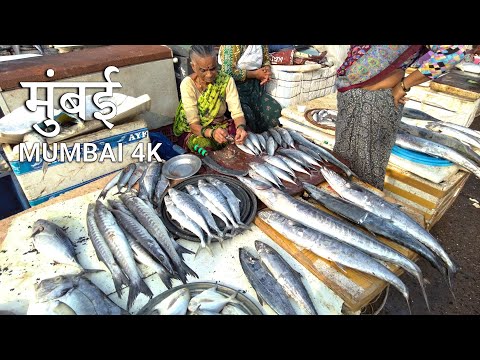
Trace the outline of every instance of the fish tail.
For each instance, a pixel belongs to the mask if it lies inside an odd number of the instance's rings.
[[[156,272],[158,273],[161,280],[165,286],[169,289],[173,288],[172,287],[172,283],[171,280],[172,276],[168,272],[164,271],[160,272]]]
[[[183,260],[183,254],[194,254],[194,252],[182,246],[176,241],[173,242],[177,245],[175,245],[175,248],[177,252]]]
[[[125,275],[121,270],[122,269],[117,269],[112,272],[112,277],[116,291],[116,292],[120,299],[121,297],[122,284],[124,284],[128,286],[129,282],[129,281]]]
[[[151,298],[153,297],[153,293],[151,291],[145,283],[140,277],[137,281],[130,284],[128,300],[127,305],[127,310],[131,310],[130,309],[133,304],[133,303],[140,293],[142,293]]]
[[[194,277],[199,278],[199,276],[187,265],[183,262],[182,263],[182,270],[188,274]]]
[[[447,269],[446,279],[447,281],[448,286],[454,300],[456,301],[456,299],[455,295],[453,291],[453,273],[449,270],[451,269]]]
[[[200,251],[205,249],[206,250],[210,253],[211,256],[213,256],[213,253],[211,249],[208,245],[203,246],[200,244],[195,254],[194,259],[194,261],[197,257],[197,256],[200,252]]]
[[[420,274],[417,278],[419,282],[423,296],[425,300],[426,305],[429,312],[431,312],[431,311],[427,295],[425,288],[424,280],[422,276]]]

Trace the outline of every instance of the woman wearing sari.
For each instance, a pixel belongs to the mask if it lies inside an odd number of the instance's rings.
[[[351,169],[363,180],[383,191],[386,169],[402,116],[403,107],[407,99],[405,96],[411,87],[436,78],[445,73],[464,58],[465,45],[352,45],[344,62],[337,71],[336,85],[338,92],[337,96],[338,114],[336,122],[336,130],[334,151],[350,162]],[[410,66],[418,68],[405,78],[405,69]]]
[[[218,150],[227,144],[227,140],[231,136],[237,144],[242,144],[247,134],[245,130],[245,118],[241,107],[235,82],[230,76],[217,70],[216,54],[212,45],[193,45],[190,50],[190,57],[193,73],[182,81],[180,85],[181,99],[176,112],[173,130],[175,135],[180,137],[178,143],[183,147],[195,152],[199,147],[208,150]],[[228,119],[224,116],[228,106],[232,119]]]
[[[267,94],[263,85],[270,80],[271,73],[268,49],[268,45],[221,45],[218,53],[219,63],[222,67],[222,71],[230,75],[234,78],[239,94],[241,104],[246,120],[249,129],[256,133],[260,133],[278,125],[282,110],[281,106],[274,98]]]

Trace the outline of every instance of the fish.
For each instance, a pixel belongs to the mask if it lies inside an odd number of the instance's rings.
[[[241,303],[234,298],[238,295],[238,291],[228,297],[225,296],[217,291],[217,287],[216,286],[203,291],[199,294],[191,298],[188,307],[188,311],[194,312],[201,308],[202,311],[206,311],[218,314],[224,307],[227,304],[232,302],[235,303]]]
[[[144,162],[138,162],[133,173],[130,177],[127,184],[127,188],[126,192],[129,192],[132,188],[139,180],[143,175],[148,166],[148,164]]]
[[[190,292],[188,288],[182,288],[176,291],[175,291],[164,299],[157,305],[153,308],[151,314],[166,315],[186,315],[188,310],[188,305],[190,301],[191,297]]]
[[[422,111],[410,108],[404,107],[403,109],[402,116],[413,119],[421,120],[434,121],[440,121],[440,120]]]
[[[440,122],[441,125],[449,127],[460,131],[467,134],[472,137],[477,138],[475,139],[480,139],[480,132],[479,132],[468,127],[467,127],[457,124],[449,122],[442,122],[444,121]]]
[[[168,190],[169,196],[177,208],[179,209],[189,218],[195,223],[199,225],[207,235],[207,242],[210,244],[212,238],[216,238],[220,241],[223,241],[223,235],[216,224],[210,212],[205,208],[205,212],[208,213],[211,219],[222,236],[214,234],[210,231],[210,227],[209,224],[204,216],[204,212],[199,208],[201,204],[194,198],[190,194],[179,191],[173,188]]]
[[[172,239],[164,224],[152,208],[145,204],[145,202],[137,197],[126,194],[123,194],[119,196],[122,201],[135,216],[139,223],[143,225],[148,232],[155,238],[169,257],[172,263],[174,269],[178,274],[183,283],[187,283],[186,275],[188,274],[198,278],[198,275],[183,262],[177,251],[182,251],[177,242]]]
[[[253,179],[257,181],[265,184],[266,185],[270,186],[275,185],[257,173],[252,169],[250,169],[248,175]]]
[[[162,282],[168,289],[172,288],[171,278],[177,278],[171,274],[173,273],[168,270],[164,266],[153,259],[147,250],[129,234],[125,231],[126,236],[129,244],[132,250],[134,255],[134,259],[138,262],[145,265],[154,271],[158,274]]]
[[[440,158],[446,159],[464,168],[475,175],[476,177],[480,179],[480,167],[475,163],[454,150],[441,144],[405,133],[401,131],[397,133],[395,144],[403,148],[416,151],[433,156],[436,156]]]
[[[201,249],[205,249],[213,256],[212,250],[205,240],[205,237],[201,227],[193,220],[186,215],[181,209],[176,206],[168,194],[164,199],[167,212],[171,215],[173,220],[177,221],[181,228],[186,229],[192,232],[196,236],[197,236],[201,243],[195,255],[195,258]]]
[[[283,156],[279,154],[274,157],[280,158],[283,161],[293,170],[297,172],[303,173],[310,176],[310,173],[300,164],[296,161],[289,158],[290,157]]]
[[[306,226],[326,234],[338,240],[349,244],[358,248],[377,259],[390,262],[401,267],[414,276],[419,282],[423,281],[421,269],[412,261],[397,251],[382,243],[372,236],[365,233],[354,226],[323,211],[306,202],[297,199],[286,193],[272,187],[268,188],[261,184],[256,184],[254,180],[239,177],[239,180],[252,190],[260,200],[270,209],[276,211],[285,216]]]
[[[472,136],[465,132],[443,124],[444,123],[430,123],[426,125],[426,128],[433,131],[439,132],[443,134],[457,139],[465,143],[480,149],[480,136]]]
[[[36,250],[44,256],[49,258],[57,263],[71,265],[83,270],[82,266],[78,261],[73,244],[71,240],[62,228],[50,221],[42,219],[37,219],[33,225],[32,231],[33,243]]]
[[[262,210],[257,214],[262,220],[278,232],[300,247],[304,248],[323,258],[344,266],[372,275],[389,283],[399,290],[405,299],[409,308],[409,292],[405,284],[392,272],[386,267],[372,257],[355,247],[325,234],[303,225],[296,221],[287,218],[276,211],[266,210]]]
[[[125,229],[124,234],[129,234],[139,243],[143,246],[143,248],[157,260],[172,274],[175,274],[172,265],[168,256],[159,244],[142,225],[138,221],[133,214],[128,214],[119,210],[111,210],[111,212],[120,226]]]
[[[139,181],[139,190],[138,197],[148,199],[149,202],[151,202],[153,197],[156,185],[161,174],[162,167],[162,163],[155,162],[151,162],[148,166],[143,175]]]
[[[237,147],[244,152],[250,155],[256,156],[255,152],[254,152],[249,148],[246,146],[242,144],[236,144]]]
[[[190,184],[186,186],[186,191],[201,203],[214,215],[221,219],[225,225],[224,230],[224,235],[229,235],[225,232],[232,230],[232,226],[226,216],[212,203],[202,194],[200,192],[196,186]]]
[[[97,199],[104,199],[109,191],[117,184],[120,179],[122,175],[122,171],[119,171],[105,186],[102,190]]]
[[[119,265],[128,277],[129,279],[129,294],[127,304],[127,310],[129,310],[140,293],[144,294],[150,298],[153,297],[153,294],[141,277],[135,262],[132,250],[124,233],[117,223],[114,216],[100,200],[97,199],[95,209],[95,217],[96,223]]]
[[[29,308],[26,315],[78,315],[69,305],[57,299],[56,300],[52,300],[44,303],[34,304],[29,305]]]
[[[278,155],[282,155],[288,157],[303,166],[310,169],[315,169],[315,166],[320,166],[313,158],[302,152],[298,150],[292,149],[285,149],[281,148],[277,152]],[[315,161],[318,165],[314,165],[310,162],[311,160]],[[307,155],[309,159],[308,161],[307,159]]]
[[[278,145],[273,137],[269,137],[267,141],[267,154],[270,156],[274,156],[275,152],[278,147]]]
[[[78,315],[129,315],[129,313],[117,305],[105,295],[105,293],[89,280],[85,278],[83,273],[72,275],[63,275],[42,280],[34,286],[35,290],[35,297],[37,302],[43,302],[55,300],[59,300],[67,305]]]
[[[301,280],[302,277],[300,273],[293,269],[277,251],[267,244],[258,240],[256,240],[254,244],[262,264],[267,268],[277,281],[284,289],[288,296],[293,299],[306,314],[311,315],[317,315],[317,312],[313,303],[306,289]]]
[[[245,225],[241,219],[241,213],[240,204],[241,200],[237,198],[235,194],[225,183],[220,180],[216,178],[211,177],[207,177],[206,180],[211,184],[215,186],[224,196],[227,200],[227,202],[234,216],[236,223],[240,225]]]
[[[153,200],[154,203],[157,207],[161,205],[161,199],[165,192],[168,187],[170,186],[169,179],[164,176],[166,175],[161,174],[159,179],[156,184],[154,193]]]
[[[294,141],[289,132],[285,129],[281,127],[276,127],[275,130],[279,133],[286,144],[292,148],[296,149],[295,148],[295,146]]]
[[[248,170],[244,170],[228,169],[220,165],[207,155],[201,158],[202,159],[202,163],[217,172],[228,176],[245,176],[248,174]]]
[[[268,163],[265,164],[272,173],[278,178],[286,181],[295,185],[297,185],[296,182],[291,179],[289,174],[283,170],[272,165]]]
[[[115,195],[121,193],[121,190],[127,185],[130,178],[134,172],[136,168],[136,164],[135,163],[131,163],[122,170],[120,178],[117,183],[117,187],[118,191]]]
[[[339,160],[332,154],[325,149],[313,143],[305,138],[299,133],[293,130],[289,130],[292,137],[296,142],[305,146],[311,149],[316,152],[326,161],[340,168],[350,179],[352,176],[359,177],[355,173]]]
[[[269,128],[268,131],[274,139],[278,146],[282,146],[282,138],[280,134],[273,128]]]
[[[246,137],[243,144],[245,146],[252,152],[256,155],[259,155],[260,153],[260,152],[256,146],[254,144],[251,139],[252,138]]]
[[[251,141],[254,146],[258,151],[257,152],[259,155],[262,151],[262,149],[261,144],[255,133],[249,132],[247,134],[247,138]]]
[[[231,304],[227,304],[222,310],[220,313],[222,315],[249,315],[249,314],[240,309],[238,306]]]
[[[403,212],[395,205],[390,203],[384,199],[370,191],[354,183],[343,178],[334,172],[322,167],[321,172],[329,184],[339,195],[362,208],[390,221],[396,226],[426,246],[434,253],[441,258],[443,262],[447,265],[449,273],[456,273],[456,266],[436,239],[409,216]]]
[[[258,174],[272,183],[279,188],[284,186],[276,175],[272,173],[269,167],[265,164],[254,163],[250,163],[249,166],[252,169]]]
[[[323,163],[324,161],[324,159],[317,153],[313,150],[305,146],[300,144],[299,146],[298,144],[298,150],[299,150],[309,155],[314,158],[314,159]]]
[[[260,143],[262,149],[266,151],[267,149],[267,142],[265,138],[260,134],[255,134],[255,135],[258,139],[258,140]]]
[[[121,298],[122,283],[128,287],[129,281],[117,263],[107,243],[103,237],[96,223],[94,215],[95,215],[95,203],[89,203],[87,210],[87,231],[88,235],[91,240],[96,253],[99,260],[103,262],[111,273],[115,288],[118,296]]]
[[[247,249],[241,247],[239,250],[239,258],[242,269],[251,285],[255,291],[261,304],[266,303],[279,315],[297,315],[290,301],[286,292],[269,271],[262,266],[260,260],[252,255]]]
[[[291,175],[293,178],[297,178],[293,170],[283,159],[278,156],[274,156],[266,155],[262,157],[264,161],[284,171]]]

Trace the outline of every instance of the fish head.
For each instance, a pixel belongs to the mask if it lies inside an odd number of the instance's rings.
[[[35,222],[32,229],[32,233],[31,237],[33,237],[38,234],[44,231],[48,226],[47,220],[41,219],[39,219],[35,221]]]
[[[89,203],[87,209],[87,215],[92,214],[93,214],[95,209],[95,205],[92,201],[92,203]]]
[[[186,189],[190,194],[194,195],[198,194],[198,189],[194,186],[190,184],[188,185],[186,185]]]
[[[36,297],[38,302],[44,302],[56,299],[61,297],[64,295],[75,286],[73,277],[70,275],[62,275],[51,278],[42,280],[34,286]]]
[[[96,200],[96,209],[99,210],[108,210],[106,206],[104,205],[102,201],[98,200]]]
[[[239,180],[255,193],[255,194],[263,203],[269,207],[273,204],[278,200],[278,195],[282,193],[282,192],[274,188],[270,185],[260,181],[247,177],[237,177]]]
[[[256,264],[259,260],[254,256],[245,248],[241,247],[240,249],[239,247],[239,254],[240,262],[245,264],[252,265]]]
[[[257,240],[255,242],[255,247],[259,255],[262,256],[262,254],[275,254],[276,252],[272,247],[261,241]]]
[[[170,196],[171,195],[167,195],[165,196],[164,197],[164,201],[166,206],[168,206],[173,205],[173,201]]]
[[[204,179],[200,179],[198,182],[198,186],[201,187],[199,186],[203,186],[207,185],[207,183]]]

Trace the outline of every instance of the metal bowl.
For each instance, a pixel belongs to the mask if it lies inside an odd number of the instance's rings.
[[[197,185],[198,180],[213,177],[222,181],[232,190],[236,197],[240,199],[240,218],[245,225],[249,225],[255,218],[257,209],[257,199],[254,193],[240,181],[238,179],[223,175],[213,174],[204,174],[200,175],[197,175],[183,181],[174,186],[174,189],[181,191],[185,191],[187,185]],[[160,203],[159,212],[166,227],[171,233],[180,238],[196,242],[200,242],[197,236],[188,230],[183,228],[177,221],[173,220],[171,216],[166,209],[165,203],[162,196]],[[225,228],[225,225],[222,220],[214,216],[217,224],[222,232]],[[212,239],[212,243],[218,241],[217,239]]]
[[[191,297],[195,296],[208,289],[217,286],[217,291],[223,295],[228,297],[235,293],[238,289],[220,283],[203,281],[201,282],[192,282],[174,287],[162,293],[151,300],[136,314],[139,315],[150,315],[155,307],[163,300],[173,293],[184,288],[188,288],[190,292]],[[239,304],[233,303],[230,304],[237,307],[248,315],[266,315],[260,304],[249,295],[238,291],[236,298],[235,299],[241,302]]]
[[[171,180],[181,180],[186,179],[192,176],[198,172],[202,164],[201,159],[195,155],[189,154],[185,154],[176,156],[165,162],[163,166],[162,173],[165,177]]]

